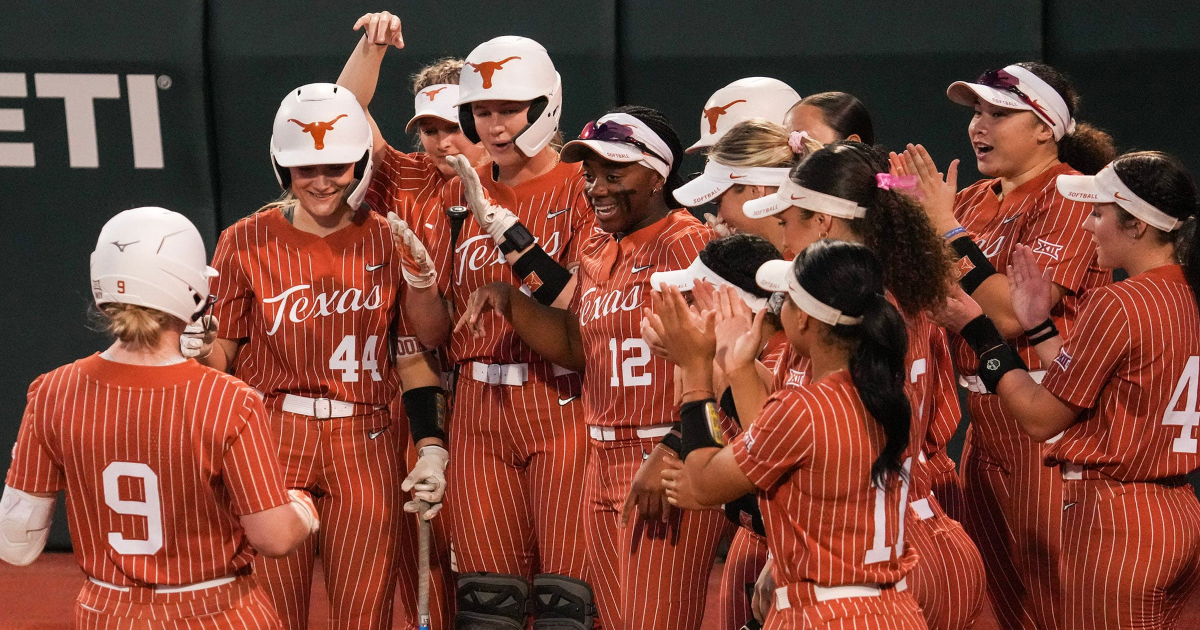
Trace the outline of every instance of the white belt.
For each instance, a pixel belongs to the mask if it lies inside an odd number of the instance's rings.
[[[673,423],[662,424],[631,428],[589,425],[588,429],[591,438],[598,441],[615,441],[621,439],[628,439],[624,436],[619,434],[631,431],[638,438],[643,439],[662,438],[672,431]]]
[[[975,393],[984,394],[988,393],[981,379],[977,375],[963,376],[959,375],[959,384],[970,391]],[[1046,370],[1030,371],[1029,374],[1034,381],[1040,384],[1043,380],[1046,374]]]
[[[356,405],[352,403],[324,398],[312,398],[291,394],[285,394],[280,408],[286,412],[309,416],[318,419],[343,418],[355,415]]]
[[[1081,465],[1063,462],[1060,466],[1062,479],[1067,480],[1079,480],[1083,479],[1083,469]]]
[[[909,505],[920,521],[924,521],[936,515],[931,508],[928,499],[924,498],[910,503]]]
[[[206,589],[230,583],[236,580],[238,576],[234,575],[227,576],[206,581],[186,585],[176,586],[156,586],[152,587],[156,594],[166,594],[188,592]],[[103,587],[121,592],[129,592],[132,587],[115,585],[97,579],[88,575],[88,579],[95,584]]]
[[[490,385],[522,386],[528,381],[529,363],[501,364],[490,364],[478,362],[471,362],[471,377],[475,380]],[[575,371],[551,363],[553,376],[557,377],[575,373]]]

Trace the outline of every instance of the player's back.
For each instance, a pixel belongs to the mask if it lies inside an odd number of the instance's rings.
[[[275,455],[266,436],[265,412],[256,393],[239,380],[191,361],[165,366],[140,366],[113,362],[95,354],[39,377],[30,388],[29,402],[7,484],[32,492],[51,492],[66,488],[72,541],[79,564],[90,577],[119,586],[192,584],[248,571],[253,554],[237,517],[288,503]]]

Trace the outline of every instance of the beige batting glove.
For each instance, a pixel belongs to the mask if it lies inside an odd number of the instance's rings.
[[[710,213],[705,213],[705,221],[718,237],[724,237],[735,233],[736,229],[731,226],[718,216]]]
[[[492,204],[488,201],[478,175],[467,159],[460,155],[451,155],[446,157],[447,162],[452,166],[463,182],[463,191],[473,215],[483,231],[491,235],[497,244],[504,243],[504,233],[519,221],[516,215],[506,208]]]
[[[210,355],[217,336],[217,328],[219,323],[216,317],[212,315],[205,315],[198,320],[189,324],[182,333],[179,341],[180,353],[186,358],[203,359]]]
[[[422,289],[434,286],[437,279],[437,274],[427,250],[406,222],[398,217],[394,212],[389,212],[387,219],[394,245],[400,250],[401,254],[403,276],[407,283],[415,288]]]

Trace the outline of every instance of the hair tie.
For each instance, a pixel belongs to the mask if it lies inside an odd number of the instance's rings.
[[[788,145],[794,154],[802,155],[806,153],[807,149],[804,142],[806,139],[813,140],[806,131],[792,131],[789,136],[788,141]]]
[[[888,173],[877,173],[876,176],[877,187],[883,190],[890,190],[894,188],[910,190],[916,188],[918,183],[918,178],[914,175],[899,176]]]

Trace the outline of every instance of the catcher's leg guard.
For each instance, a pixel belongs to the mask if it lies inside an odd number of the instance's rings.
[[[560,574],[539,574],[533,579],[534,597],[534,617],[532,625],[533,630],[590,630],[593,626],[596,610],[592,588],[587,582]]]
[[[455,619],[455,630],[524,630],[529,584],[525,579],[514,575],[495,573],[466,573],[459,576],[457,587],[457,613]]]

